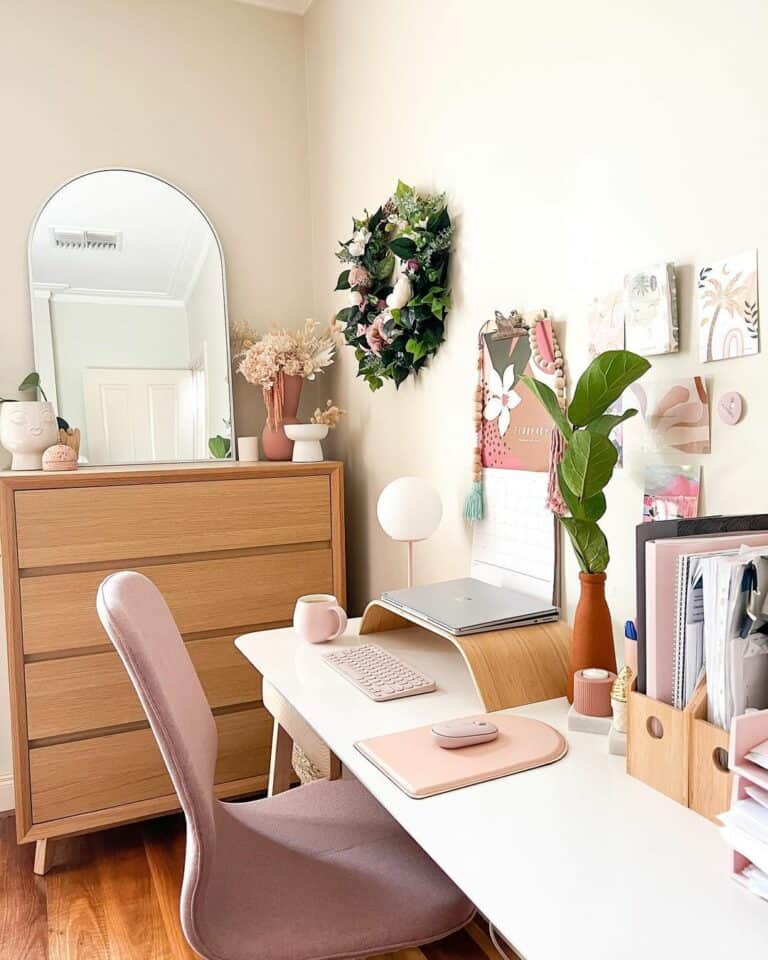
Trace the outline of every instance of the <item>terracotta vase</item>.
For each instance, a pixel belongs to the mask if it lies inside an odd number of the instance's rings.
[[[593,667],[602,668],[616,673],[616,661],[611,616],[605,597],[606,573],[589,574],[580,572],[581,591],[574,618],[571,639],[570,667],[567,685],[567,695],[569,702],[573,703],[573,676],[576,671]]]
[[[297,414],[303,382],[303,378],[296,376],[285,376],[283,380],[284,390],[281,424],[274,429],[270,428],[269,424],[265,424],[262,434],[262,451],[267,460],[280,461],[291,460],[292,456],[294,443],[286,435],[282,425],[298,423]]]

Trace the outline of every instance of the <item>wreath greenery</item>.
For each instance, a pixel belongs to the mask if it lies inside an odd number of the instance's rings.
[[[336,255],[345,267],[338,278],[336,290],[349,290],[349,305],[337,313],[336,320],[343,326],[345,342],[354,348],[358,364],[358,376],[364,378],[372,391],[378,390],[386,379],[392,379],[397,387],[412,373],[417,374],[443,342],[446,316],[452,302],[446,283],[453,229],[444,194],[420,195],[410,186],[399,181],[396,191],[374,214],[355,219],[352,238],[341,243]]]

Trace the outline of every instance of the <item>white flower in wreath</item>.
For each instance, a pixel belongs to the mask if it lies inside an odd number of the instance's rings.
[[[352,239],[348,246],[349,253],[354,257],[363,257],[367,243],[371,236],[371,232],[365,228],[360,228],[353,233]]]
[[[506,367],[501,378],[495,369],[491,369],[488,376],[488,387],[491,395],[483,411],[484,418],[489,421],[496,420],[500,437],[504,437],[510,425],[510,411],[516,407],[521,401],[521,397],[512,389],[515,374],[514,365],[510,364]]]

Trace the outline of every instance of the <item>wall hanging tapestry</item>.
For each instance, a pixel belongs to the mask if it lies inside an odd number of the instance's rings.
[[[472,521],[483,517],[483,467],[550,473],[550,501],[559,506],[555,470],[562,453],[560,432],[553,429],[552,419],[533,394],[519,382],[523,374],[544,382],[554,390],[561,405],[565,404],[565,381],[563,357],[545,310],[527,320],[516,310],[506,316],[497,311],[494,318],[481,327],[478,340],[478,382],[475,395],[475,417],[476,443],[473,470],[473,485],[465,506],[465,517]]]
[[[702,268],[698,272],[697,288],[700,329],[699,360],[705,362],[757,354],[759,350],[759,316],[757,286],[757,250],[752,250]]]
[[[392,380],[397,387],[412,374],[417,374],[443,342],[446,316],[450,305],[450,292],[446,286],[453,228],[447,208],[445,195],[420,194],[406,184],[399,182],[395,193],[370,216],[366,210],[362,218],[353,220],[354,228],[351,239],[341,243],[336,255],[344,266],[335,289],[348,291],[349,305],[338,312],[335,319],[343,326],[345,342],[354,349],[358,364],[358,376],[364,378],[372,391],[379,389],[385,380]]]

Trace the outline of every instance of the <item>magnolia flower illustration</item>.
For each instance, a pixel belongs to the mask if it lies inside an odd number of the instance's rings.
[[[491,395],[483,411],[483,415],[486,420],[491,421],[496,419],[500,437],[505,436],[510,424],[510,411],[516,407],[521,401],[521,397],[512,389],[515,377],[514,365],[510,364],[505,369],[502,378],[494,368],[490,370],[488,376],[488,387]]]

